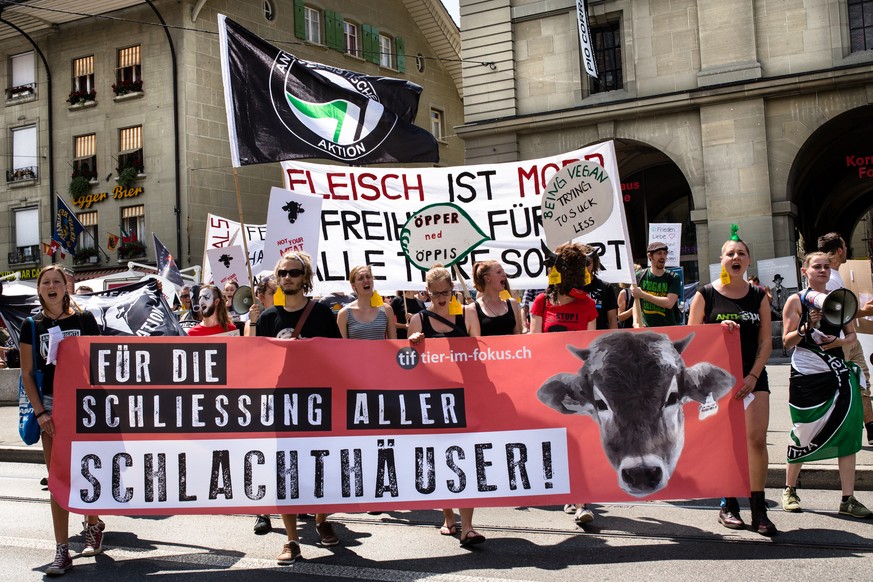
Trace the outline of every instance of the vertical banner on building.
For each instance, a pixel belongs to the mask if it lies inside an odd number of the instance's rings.
[[[666,244],[668,249],[668,254],[666,262],[666,266],[680,266],[682,223],[650,223],[649,230],[648,242],[662,242]]]
[[[593,43],[591,37],[589,23],[585,4],[587,0],[576,0],[576,9],[580,43],[580,52],[585,70],[588,75],[596,79],[598,75]]]

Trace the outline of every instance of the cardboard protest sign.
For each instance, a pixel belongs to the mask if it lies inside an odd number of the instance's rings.
[[[249,285],[249,276],[246,265],[244,250],[241,245],[234,245],[221,248],[207,250],[207,259],[212,272],[212,282],[217,286],[223,289],[225,284],[229,281],[236,281],[238,285]],[[205,278],[203,282],[209,282]]]
[[[409,509],[461,506],[552,505],[575,499],[615,500],[704,498],[746,495],[749,489],[743,403],[731,397],[742,379],[738,336],[717,325],[428,340],[412,348],[407,342],[316,339],[295,341],[260,338],[128,338],[122,343],[99,337],[69,338],[60,346],[59,365],[69,389],[55,393],[55,437],[49,486],[54,497],[68,509],[86,514],[267,513]]]
[[[472,220],[464,210],[453,204],[434,204],[424,208],[410,217],[404,226],[400,237],[401,247],[409,262],[419,269],[425,271],[438,263],[448,267],[461,260],[472,250],[488,238]]]
[[[666,266],[680,266],[681,246],[681,239],[682,223],[650,223],[648,240],[649,244],[653,242],[662,242],[667,245],[668,251]]]
[[[313,257],[313,268],[317,267],[319,240],[319,229],[321,222],[322,197],[302,194],[274,187],[271,191],[268,209],[266,237],[264,245],[264,257],[263,264],[265,268],[272,268],[286,252],[305,252]]]
[[[612,215],[597,232],[585,233],[576,240],[590,244],[598,250],[603,270],[597,275],[606,282],[633,282],[632,259],[626,225],[613,143],[605,142],[560,155],[518,162],[435,168],[361,168],[290,161],[282,163],[286,188],[301,193],[324,196],[315,294],[346,290],[348,271],[353,265],[373,265],[379,289],[421,289],[425,275],[406,259],[401,247],[401,231],[411,215],[432,204],[450,203],[462,208],[489,239],[456,263],[463,277],[469,280],[474,262],[492,259],[502,264],[514,288],[544,288],[546,281],[545,255],[542,248],[544,235],[540,201],[548,183],[561,168],[583,161],[594,162],[605,170],[614,191],[615,201]]]
[[[597,229],[603,226],[612,215],[616,202],[611,181],[604,168],[593,162],[577,162],[561,169],[547,185],[541,201],[541,212],[547,247],[553,251],[560,245],[574,240],[584,235],[594,235]]]
[[[240,223],[209,213],[207,217],[206,234],[204,251],[202,281],[213,281],[213,276],[207,256],[207,252],[211,249],[217,249],[237,245],[242,246]],[[266,266],[263,262],[264,241],[266,234],[266,225],[257,225],[245,224],[245,233],[249,254],[249,260],[252,266],[252,272],[258,272],[264,269],[272,269],[275,264]]]

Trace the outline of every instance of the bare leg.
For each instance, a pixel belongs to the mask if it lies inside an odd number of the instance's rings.
[[[287,534],[287,539],[290,541],[299,541],[299,537],[297,529],[297,514],[280,514]]]
[[[51,508],[53,527],[55,538],[57,544],[68,544],[69,512],[58,504],[52,494],[51,497]],[[53,439],[43,432],[41,438],[46,466],[50,472],[51,455]]]
[[[472,523],[474,510],[473,508],[459,508],[459,510],[461,521],[461,539],[463,539],[469,532],[474,531]]]
[[[786,463],[786,486],[791,487],[795,487],[801,471],[803,463]]]
[[[455,516],[454,511],[451,507],[442,509],[444,520],[443,527],[451,529],[455,526]]]
[[[856,454],[845,456],[838,459],[839,474],[841,485],[842,495],[846,496],[853,495],[854,491],[856,458]]]
[[[766,442],[766,438],[769,421],[769,392],[755,392],[755,398],[745,411],[747,445],[751,491],[761,491],[765,489],[768,465],[768,452]]]
[[[315,522],[317,526],[327,520],[327,514],[325,513],[318,513],[316,514],[315,515]]]

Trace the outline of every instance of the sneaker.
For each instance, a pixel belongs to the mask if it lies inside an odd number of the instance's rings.
[[[801,511],[800,499],[796,492],[796,488],[786,486],[782,494],[782,507],[785,512],[797,512]]]
[[[256,535],[264,535],[270,532],[272,528],[271,525],[271,521],[268,515],[257,515],[255,524],[253,530]]]
[[[82,552],[82,556],[93,556],[102,552],[103,551],[102,542],[104,534],[100,529],[98,524],[86,526],[85,539],[85,547]]]
[[[65,572],[73,567],[72,559],[69,553],[68,544],[57,544],[56,549],[56,555],[53,562],[46,571],[47,576],[52,576],[63,575]]]
[[[839,508],[839,514],[852,516],[853,517],[865,519],[871,517],[873,513],[869,510],[853,496],[850,496],[846,502],[841,502]]]
[[[101,532],[105,530],[105,524],[102,519],[98,518],[97,526]],[[86,535],[88,526],[87,519],[82,522],[82,528],[81,535]]]
[[[564,504],[563,509],[564,513],[571,515],[573,515],[576,513],[577,507],[575,504]]]
[[[581,526],[588,523],[592,522],[594,519],[594,513],[584,504],[579,506],[577,510],[574,515],[574,519],[577,525]]]
[[[292,564],[295,560],[301,556],[301,551],[299,542],[295,540],[288,540],[283,546],[283,550],[277,557],[277,563],[280,565],[287,565]]]
[[[324,546],[333,546],[338,545],[339,541],[334,531],[332,523],[328,521],[324,521],[321,523],[316,525],[316,530],[320,539],[320,543]]]

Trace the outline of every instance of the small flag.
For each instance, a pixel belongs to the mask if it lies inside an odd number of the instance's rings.
[[[58,243],[63,252],[73,254],[76,249],[81,233],[84,232],[85,228],[70,209],[58,195],[56,194],[57,210],[54,229],[52,239]]]
[[[429,132],[412,124],[417,105],[419,87],[403,80],[374,77],[302,60],[270,44],[223,15],[218,15],[220,50],[232,163],[234,167],[293,159],[320,158],[358,165],[377,163],[439,162],[439,148],[436,140]],[[409,105],[414,94],[414,107]]]
[[[153,232],[154,244],[159,275],[165,278],[176,285],[180,287],[184,285],[180,271],[177,266],[171,253]]]
[[[120,240],[119,236],[110,232],[108,233],[107,246],[108,250],[115,251],[117,247]]]

